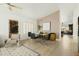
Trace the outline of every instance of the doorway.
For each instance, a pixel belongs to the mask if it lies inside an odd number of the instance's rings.
[[[13,20],[9,20],[9,38],[11,38],[11,35],[14,34],[18,34],[18,21]]]

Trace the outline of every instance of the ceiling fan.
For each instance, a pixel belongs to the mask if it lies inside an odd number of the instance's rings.
[[[9,10],[12,11],[13,11],[13,8],[19,9],[23,9],[22,8],[17,6],[10,3],[5,3],[5,5],[7,5]],[[4,5],[2,4],[0,4],[0,5]]]

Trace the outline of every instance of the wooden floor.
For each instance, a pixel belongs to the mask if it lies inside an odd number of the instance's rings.
[[[40,55],[45,56],[76,56],[78,53],[78,46],[76,42],[74,42],[73,37],[69,35],[64,35],[62,39],[57,41],[51,41],[38,39],[29,39],[23,42],[25,43],[23,44],[25,47],[29,47],[31,49],[35,51]]]
[[[61,39],[60,41],[59,39],[55,41],[46,40],[38,39],[28,39],[20,41],[20,45],[18,48],[16,43],[14,44],[12,40],[12,42],[10,41],[6,44],[4,48],[5,48],[3,51],[3,47],[1,51],[3,54],[0,54],[1,55],[7,55],[8,54],[8,55],[13,54],[11,55],[14,55],[13,52],[12,54],[11,51],[14,51],[15,52],[15,56],[16,55],[20,55],[20,54],[25,56],[28,55],[29,55],[29,54],[25,53],[22,53],[26,51],[27,52],[33,52],[31,53],[30,54],[30,56],[32,53],[32,57],[33,55],[36,56],[34,55],[43,56],[78,56],[78,44],[75,42],[74,41],[73,37],[69,35],[64,35]],[[6,51],[8,50],[8,52]],[[19,50],[19,54],[18,52]],[[10,52],[9,51],[10,49]],[[10,53],[10,54],[9,54],[8,53]]]

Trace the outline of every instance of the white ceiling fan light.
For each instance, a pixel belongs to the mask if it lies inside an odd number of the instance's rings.
[[[15,9],[22,9],[22,8],[17,6],[10,3],[6,3],[2,4],[0,4],[0,5],[4,5],[5,4],[6,5],[7,5],[9,10],[12,11]]]

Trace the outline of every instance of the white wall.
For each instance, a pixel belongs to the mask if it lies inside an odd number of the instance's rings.
[[[68,8],[63,9],[62,7],[60,10],[61,19],[61,23],[62,21],[64,26],[68,26],[68,24],[72,24],[73,22],[73,12],[68,10]]]
[[[73,12],[73,38],[76,40],[73,40],[77,42],[78,40],[77,41],[78,37],[78,23],[79,11],[79,3],[75,8]]]
[[[36,27],[37,29],[36,23],[37,25],[37,21],[33,19],[28,18],[27,16],[20,13],[22,11],[12,11],[12,12],[7,9],[8,8],[1,7],[0,10],[0,37],[8,38],[9,36],[9,19],[16,20],[20,21],[19,22],[19,34],[23,35],[25,39],[26,37],[27,36],[23,34],[23,23],[27,23],[27,19],[29,22],[33,22],[35,30],[34,28],[34,32],[38,31],[37,30]],[[26,20],[26,21],[25,22],[25,20]],[[22,38],[23,38],[23,37],[22,36]]]
[[[2,9],[4,8],[0,9],[0,36],[5,38],[6,36],[8,38],[9,31],[8,28],[9,28],[8,23],[8,19],[9,15],[8,11],[5,10],[7,9]]]

